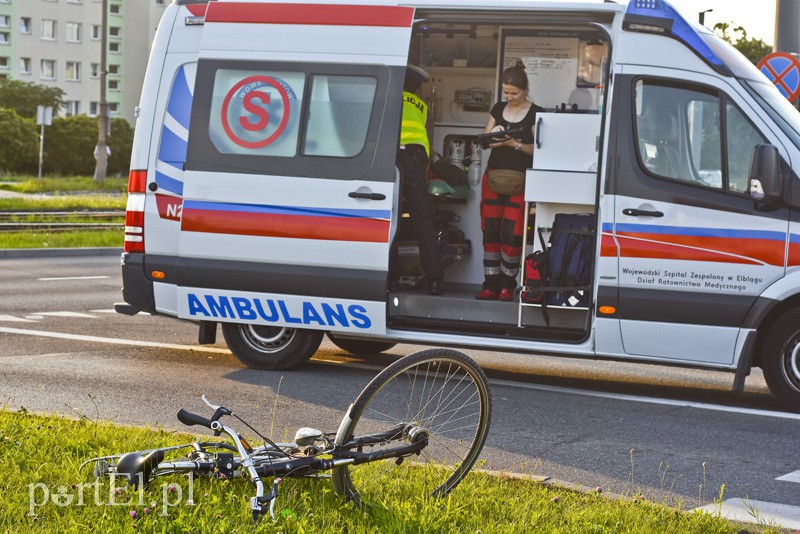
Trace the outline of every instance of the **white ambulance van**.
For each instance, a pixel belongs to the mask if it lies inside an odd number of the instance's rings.
[[[340,3],[173,0],[158,27],[138,109],[127,204],[121,313],[150,312],[199,323],[199,343],[214,343],[218,323],[232,352],[249,367],[284,370],[312,357],[325,333],[340,348],[356,353],[380,352],[401,342],[668,364],[733,372],[733,390],[741,390],[752,366],[761,366],[774,397],[789,409],[800,411],[800,209],[800,115],[750,62],[706,29],[688,21],[663,0],[631,0],[629,4],[535,2],[523,0],[409,0],[344,0]],[[538,114],[533,166],[525,173],[526,253],[549,248],[558,214],[593,214],[590,278],[563,300],[482,301],[473,298],[484,280],[479,180],[489,153],[476,141],[500,92],[500,72],[519,61],[526,66],[532,100],[547,111]],[[467,183],[432,189],[445,267],[444,296],[429,295],[421,282],[416,241],[402,207],[396,159],[406,65],[417,64],[431,75],[420,94],[428,102],[431,151],[467,171]],[[388,277],[390,247],[398,246],[402,273],[397,288]]]

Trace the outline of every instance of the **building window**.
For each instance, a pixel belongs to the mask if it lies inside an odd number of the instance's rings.
[[[98,63],[90,63],[90,77],[93,78],[98,78],[100,75],[100,64]]]
[[[9,67],[9,58],[7,57],[0,56],[0,69],[8,69]]]
[[[116,42],[112,42],[110,43],[109,44],[109,52],[116,53],[120,53],[120,43]]]
[[[31,59],[26,57],[21,57],[19,61],[19,70],[20,74],[31,74]]]
[[[120,73],[120,65],[113,64],[109,65],[108,64],[108,69],[107,73],[110,75],[114,76],[118,76]]]
[[[156,5],[164,5],[164,0],[155,0]]]
[[[66,116],[71,116],[80,114],[80,101],[76,101],[65,101],[65,110]]]
[[[117,4],[111,4],[109,7],[109,13],[113,15],[120,15],[121,13],[121,5]]]
[[[29,34],[32,32],[31,27],[31,18],[29,17],[21,17],[20,20],[20,33],[25,34]]]
[[[8,15],[0,15],[0,27],[7,28],[10,26],[10,16]]]
[[[90,35],[92,40],[100,40],[102,37],[102,30],[101,25],[94,24],[92,25],[91,26],[91,33]]]
[[[109,80],[108,83],[108,89],[111,91],[119,91],[119,80]]]
[[[44,19],[42,21],[42,29],[41,38],[44,40],[56,40],[56,20]]]
[[[71,22],[67,22],[65,27],[66,37],[66,42],[81,42],[82,37],[81,32],[82,28],[81,23]]]
[[[0,44],[9,44],[10,40],[10,36],[9,32],[0,32]]]
[[[119,112],[119,104],[117,103],[108,103],[108,109],[110,114],[118,114]]]
[[[120,38],[121,36],[121,27],[117,26],[110,26],[109,29],[109,36],[115,38]]]
[[[42,59],[40,63],[40,79],[45,80],[55,80],[55,60],[46,59]]]
[[[99,113],[98,114],[99,107],[99,103],[96,101],[91,101],[89,105],[89,110],[88,115],[92,117],[96,117]]]
[[[68,61],[66,64],[66,80],[71,81],[80,81],[80,62],[74,62]]]

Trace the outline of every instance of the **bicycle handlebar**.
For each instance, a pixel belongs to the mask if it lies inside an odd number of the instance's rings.
[[[180,409],[177,413],[177,417],[179,421],[185,425],[189,426],[198,425],[206,427],[210,429],[211,427],[212,421],[209,419],[193,413],[189,412],[184,409]]]

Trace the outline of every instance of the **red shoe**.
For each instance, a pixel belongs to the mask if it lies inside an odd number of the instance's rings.
[[[474,295],[477,300],[497,300],[499,296],[497,292],[487,288],[483,288],[478,294]]]
[[[501,301],[509,302],[514,300],[514,290],[506,288],[502,288],[497,298]]]

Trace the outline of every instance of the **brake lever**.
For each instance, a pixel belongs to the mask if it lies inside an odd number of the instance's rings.
[[[215,410],[217,410],[221,408],[221,406],[212,404],[206,397],[204,393],[203,395],[202,393],[201,398],[206,405]]]

